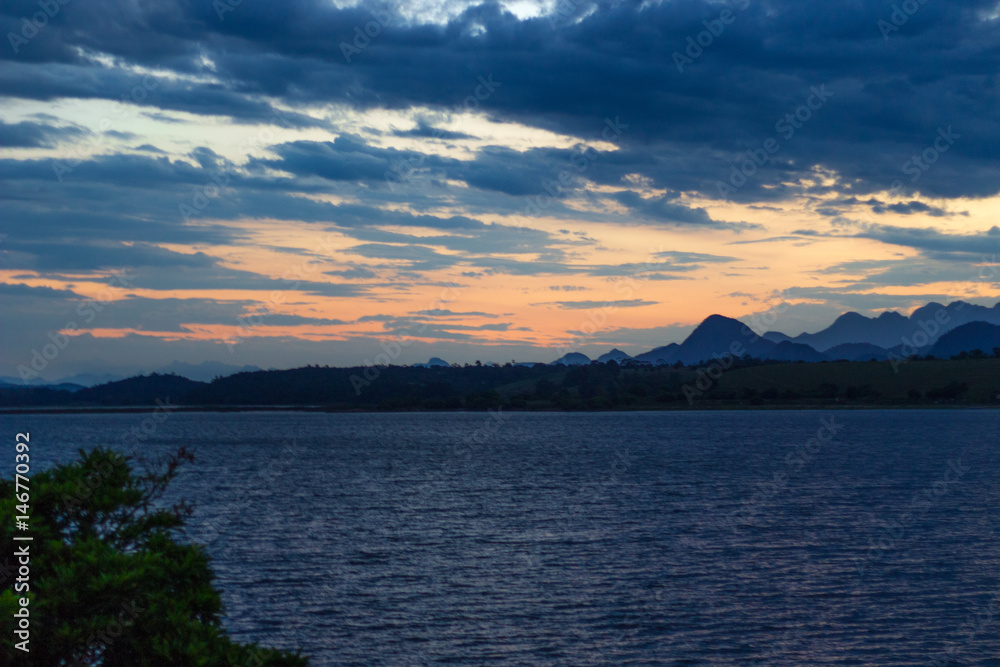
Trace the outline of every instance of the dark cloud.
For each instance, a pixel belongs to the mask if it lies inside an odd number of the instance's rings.
[[[733,198],[765,201],[818,187],[806,185],[816,165],[841,175],[835,187],[859,195],[885,190],[897,179],[925,194],[942,197],[985,196],[1000,190],[1000,127],[996,75],[995,0],[924,4],[904,26],[885,40],[876,23],[892,14],[891,3],[872,0],[838,6],[836,11],[788,0],[750,3],[715,41],[681,73],[672,57],[718,13],[718,6],[708,1],[603,4],[575,20],[549,15],[522,21],[491,2],[468,8],[444,24],[406,22],[391,13],[379,35],[349,63],[340,45],[353,39],[353,28],[371,21],[375,5],[340,8],[313,0],[270,3],[247,0],[221,19],[210,3],[167,2],[159,3],[105,3],[98,9],[71,3],[16,55],[6,48],[0,75],[7,95],[36,99],[63,97],[121,98],[144,80],[135,70],[100,64],[87,54],[105,53],[126,63],[166,68],[183,76],[177,80],[162,77],[139,103],[150,108],[227,115],[244,121],[267,122],[278,114],[268,98],[290,106],[334,102],[362,109],[427,107],[447,111],[464,104],[481,109],[496,118],[559,131],[590,140],[600,138],[606,119],[620,118],[621,134],[606,135],[622,147],[630,169],[681,191],[717,195],[716,181],[728,179],[731,166],[775,136],[782,147]],[[905,163],[932,145],[939,129],[951,126],[961,136],[916,183],[903,173]],[[791,136],[785,137],[776,124],[807,102],[812,87],[826,85],[833,97]],[[20,18],[37,7],[17,1],[4,6],[3,32],[19,30]],[[515,179],[506,184],[496,173],[482,175],[483,186],[525,193]],[[289,112],[287,122],[294,126],[322,125],[325,121]]]
[[[407,137],[428,138],[446,140],[475,139],[475,137],[466,133],[445,130],[441,128],[435,127],[423,121],[419,121],[416,127],[406,130],[393,130],[392,135],[399,137]]]
[[[56,146],[61,142],[75,139],[88,133],[85,129],[73,126],[58,127],[49,124],[26,121],[10,124],[0,120],[0,146],[7,147],[34,148],[48,148]]]
[[[73,298],[79,296],[71,290],[57,289],[44,286],[31,286],[21,283],[0,283],[0,295],[12,297],[51,298]]]
[[[970,260],[978,260],[989,255],[996,256],[1000,251],[1000,227],[995,226],[984,232],[968,234],[951,234],[931,228],[908,228],[884,225],[871,225],[856,237],[876,240],[888,244],[914,248],[931,257],[954,259],[964,257]]]
[[[938,207],[931,206],[920,201],[913,200],[906,202],[901,202],[883,207],[890,211],[901,214],[908,215],[918,213],[923,213],[935,217],[944,217],[950,215],[947,211]]]
[[[738,261],[738,258],[733,257],[700,253],[680,251],[659,251],[652,254],[656,258],[669,261],[676,264],[720,263],[725,263]]]
[[[338,277],[349,279],[368,279],[375,278],[377,274],[369,269],[361,267],[353,267],[355,268],[324,272],[324,275],[328,275]]]
[[[646,218],[678,225],[689,225],[711,227],[731,227],[737,229],[748,229],[760,226],[746,223],[729,223],[713,220],[703,208],[692,208],[675,202],[676,196],[666,195],[659,197],[653,197],[645,198],[633,191],[627,190],[613,194],[614,199],[635,213]]]
[[[937,217],[956,215],[941,200],[992,196],[1000,190],[1000,116],[996,0],[924,3],[899,31],[883,37],[876,23],[893,13],[891,0],[822,4],[775,0],[750,1],[710,46],[679,71],[674,58],[721,8],[714,0],[556,3],[558,14],[521,20],[492,1],[465,7],[438,24],[367,2],[345,8],[316,0],[245,0],[221,17],[214,3],[167,0],[156,2],[66,3],[37,36],[0,50],[0,84],[8,101],[104,100],[125,102],[87,128],[46,113],[0,123],[0,145],[16,149],[60,149],[61,159],[0,159],[4,268],[71,282],[131,266],[142,289],[276,290],[342,297],[368,296],[376,286],[353,283],[389,273],[400,293],[426,281],[423,271],[453,269],[472,279],[499,275],[637,277],[648,280],[687,280],[694,271],[738,258],[674,251],[655,254],[650,263],[584,264],[577,253],[602,245],[584,233],[547,233],[510,222],[532,215],[603,223],[735,232],[755,225],[717,219],[695,201],[721,197],[769,211],[781,201],[808,202],[831,226],[730,244],[778,241],[802,244],[851,235],[919,251],[919,262],[844,266],[846,297],[814,291],[807,297],[863,307],[905,298],[850,292],[952,279],[1000,248],[1000,229],[962,233],[854,223],[849,218],[855,209]],[[315,264],[314,279],[294,283],[224,265],[210,255],[212,246],[249,244],[245,222],[331,231],[372,265]],[[187,114],[224,118],[260,144],[255,156],[240,164],[197,144],[171,155],[118,125],[118,112],[186,131]],[[184,324],[219,324],[253,307],[251,303],[130,299],[106,323],[181,330]],[[463,145],[477,137],[444,128],[463,110],[479,111],[504,136],[520,125],[557,132],[561,148]],[[74,305],[73,292],[7,283],[0,290],[39,331],[59,324],[53,304]],[[382,109],[400,113],[404,129],[340,131],[342,117]],[[39,11],[35,0],[13,0],[0,6],[0,35],[21,34],[22,18]],[[346,57],[342,47],[374,14],[385,24],[364,50]],[[436,322],[428,335],[456,341],[474,339],[474,326]],[[258,125],[312,130],[307,139],[268,138]],[[336,323],[322,318],[273,315],[265,326]],[[424,149],[403,151],[384,145],[393,136],[424,141]],[[130,337],[121,344],[140,360],[149,337]],[[830,97],[817,108],[805,106],[819,89]],[[443,141],[459,149],[435,156]],[[202,197],[215,178],[225,183]],[[123,140],[137,147],[114,153]],[[390,317],[387,328],[406,326]]]

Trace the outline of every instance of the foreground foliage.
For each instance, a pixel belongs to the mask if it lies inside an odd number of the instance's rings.
[[[207,556],[201,546],[178,543],[173,536],[191,513],[185,502],[167,508],[158,503],[181,463],[194,460],[186,449],[159,461],[140,461],[100,447],[90,452],[80,451],[81,460],[30,476],[30,530],[16,532],[15,482],[0,479],[0,551],[5,565],[0,571],[0,631],[3,635],[0,664],[45,666],[68,665],[142,666],[231,665],[301,666],[307,664],[305,658],[253,645],[233,643],[221,622],[222,606]],[[13,586],[20,564],[10,556],[27,542],[13,540],[14,533],[30,536],[30,591],[14,593]],[[30,653],[12,647],[19,597],[30,598]]]

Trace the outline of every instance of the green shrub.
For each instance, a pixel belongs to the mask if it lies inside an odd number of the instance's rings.
[[[184,502],[168,507],[159,502],[182,462],[194,460],[186,449],[156,461],[140,461],[101,447],[90,452],[80,451],[80,461],[31,475],[29,529],[25,532],[16,530],[17,503],[14,480],[0,480],[0,555],[4,558],[27,545],[30,553],[29,591],[13,591],[19,562],[6,561],[0,600],[0,631],[3,635],[0,664],[53,667],[58,665],[151,666],[302,666],[308,663],[301,655],[232,642],[221,622],[222,605],[204,549],[174,540],[192,509]],[[29,598],[30,652],[16,649],[17,612],[22,598]],[[15,534],[34,538],[30,541],[14,541]]]

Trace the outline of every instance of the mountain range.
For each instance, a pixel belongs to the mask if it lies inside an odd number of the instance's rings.
[[[989,356],[1000,346],[1000,301],[991,308],[959,301],[945,305],[934,302],[918,308],[908,317],[892,310],[871,318],[852,311],[841,315],[827,328],[815,333],[804,333],[793,337],[777,331],[770,331],[759,336],[741,321],[720,315],[710,315],[680,344],[672,343],[632,357],[616,349],[599,357],[596,361],[604,363],[611,360],[621,363],[628,360],[652,365],[695,364],[731,355],[786,362],[859,361],[897,359],[915,355],[926,355],[946,358],[978,350]],[[552,364],[575,365],[592,363],[588,356],[572,351]]]
[[[948,358],[978,350],[989,356],[1000,346],[1000,302],[991,307],[957,301],[944,305],[934,302],[918,308],[908,317],[892,310],[871,318],[854,312],[844,313],[828,327],[815,333],[805,333],[792,337],[778,331],[771,331],[758,335],[741,321],[717,314],[709,316],[681,343],[671,343],[634,356],[615,348],[593,360],[581,352],[570,352],[549,364],[571,366],[615,362],[619,364],[628,362],[652,365],[693,365],[730,355],[741,357],[747,355],[762,360],[791,362],[858,361],[901,359],[914,355]],[[215,378],[261,370],[255,366],[236,366],[214,361],[192,364],[175,361],[153,372],[161,374],[172,374],[197,382],[209,382]],[[0,388],[27,387],[77,392],[87,388],[122,380],[120,376],[103,373],[73,375],[51,383],[41,380],[25,381],[15,377],[0,377]],[[428,362],[412,366],[430,368],[451,366],[447,361],[434,356]],[[521,362],[517,366],[531,366],[535,363]]]
[[[39,378],[25,381],[18,377],[0,376],[0,387],[29,387],[55,389],[67,391],[78,391],[86,388],[118,381],[124,379],[124,376],[108,373],[84,373],[63,377],[54,382],[47,382]],[[175,361],[152,372],[160,374],[174,374],[194,381],[207,382],[217,377],[227,377],[237,373],[262,370],[256,366],[237,366],[215,361],[207,361],[197,364]]]

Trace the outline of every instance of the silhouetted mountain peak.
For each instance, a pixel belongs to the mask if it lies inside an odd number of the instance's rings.
[[[764,333],[762,337],[767,340],[777,343],[791,340],[793,338],[781,332],[773,331],[769,331]]]
[[[597,361],[601,363],[606,363],[610,361],[620,362],[632,359],[631,356],[615,347],[614,349],[598,357]]]
[[[688,337],[673,354],[673,359],[688,364],[697,363],[726,355],[741,356],[745,354],[760,358],[766,358],[768,353],[775,347],[775,343],[760,337],[741,321],[719,315],[712,315],[705,319]]]
[[[591,359],[582,353],[574,352],[570,352],[551,363],[555,365],[561,364],[564,365],[586,365],[591,363]]]
[[[684,342],[695,341],[706,336],[713,336],[721,334],[730,335],[734,333],[741,336],[743,331],[749,328],[744,323],[738,320],[717,314],[713,314],[704,319],[695,329]]]
[[[851,324],[870,321],[870,318],[853,311],[849,311],[839,316],[831,325],[831,327],[846,324]]]

